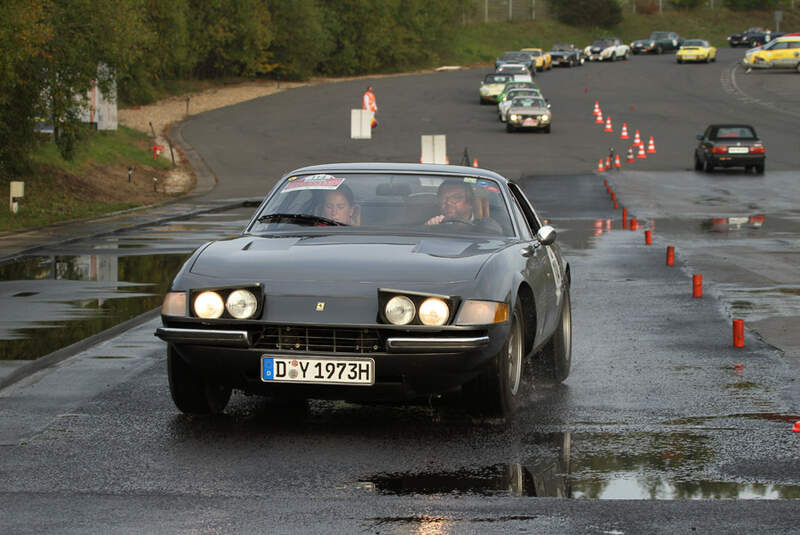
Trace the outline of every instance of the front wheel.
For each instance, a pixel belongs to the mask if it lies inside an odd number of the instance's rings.
[[[478,411],[491,416],[504,417],[511,417],[516,413],[523,399],[525,390],[525,378],[524,369],[526,361],[525,356],[525,328],[521,306],[518,301],[512,314],[510,329],[505,343],[484,372],[473,380],[463,386],[464,399]]]
[[[167,358],[169,387],[173,401],[177,408],[187,414],[218,414],[224,410],[231,396],[231,387],[226,385],[211,383],[195,372],[172,347],[169,346]]]
[[[704,169],[706,173],[713,173],[714,169],[714,165],[709,161],[711,160],[706,159],[704,163]]]
[[[571,303],[568,287],[563,290],[563,302],[559,324],[551,338],[542,350],[542,359],[544,378],[555,383],[563,382],[569,375],[571,367],[571,358],[572,354],[571,339],[572,330],[571,325]]]
[[[510,133],[515,131],[515,127],[512,125],[508,123],[506,125],[506,131]]]
[[[800,61],[796,66],[795,68],[796,72],[800,73]]]
[[[697,156],[695,154],[694,163],[694,167],[695,171],[701,171],[703,168],[703,164]]]
[[[550,133],[551,131],[551,125],[547,125],[547,126],[543,128],[544,133]]]
[[[659,45],[656,49],[656,54],[661,55],[663,52],[663,48],[660,46]]]

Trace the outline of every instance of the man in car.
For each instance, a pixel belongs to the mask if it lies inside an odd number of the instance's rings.
[[[474,215],[474,206],[475,196],[472,188],[468,183],[458,180],[445,180],[439,187],[437,193],[441,214],[427,220],[424,225],[437,225],[450,222],[476,226],[485,231],[493,233],[500,233],[501,229],[499,224],[489,217],[476,219]]]

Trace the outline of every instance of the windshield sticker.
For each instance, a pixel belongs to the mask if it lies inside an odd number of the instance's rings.
[[[477,183],[477,179],[470,177],[464,177],[464,179],[463,179],[465,183],[470,183],[474,184]]]
[[[317,189],[315,190],[336,190],[346,179],[325,174],[318,174],[304,177],[288,182],[281,192],[284,193],[294,191]]]

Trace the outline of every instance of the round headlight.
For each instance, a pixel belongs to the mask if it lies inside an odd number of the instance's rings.
[[[413,320],[415,313],[415,307],[413,302],[407,296],[394,296],[386,304],[384,312],[387,320],[391,323],[397,325],[405,325],[409,323]]]
[[[212,291],[204,291],[195,298],[194,305],[194,312],[198,317],[206,319],[215,319],[222,316],[224,309],[223,301],[220,295]]]
[[[445,324],[449,317],[449,308],[446,302],[438,298],[431,297],[427,299],[420,305],[419,312],[419,316],[420,320],[423,324],[437,326]]]
[[[226,301],[225,308],[231,316],[237,319],[247,319],[251,317],[255,314],[257,307],[257,300],[253,293],[247,290],[240,289],[231,292]]]
[[[541,116],[541,120],[544,121],[548,121],[550,120],[550,116],[548,114],[544,114]]]
[[[509,118],[510,118],[510,120],[514,121],[518,119],[518,116],[515,114],[511,114]]]

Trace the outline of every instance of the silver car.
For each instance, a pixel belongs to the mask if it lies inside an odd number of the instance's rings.
[[[534,88],[521,88],[510,90],[502,101],[498,103],[498,117],[501,122],[507,122],[507,113],[511,105],[513,98],[520,96],[535,97],[543,97],[541,90]]]
[[[551,129],[552,117],[549,105],[544,98],[536,97],[519,96],[512,99],[507,115],[508,119],[506,125],[507,132],[513,132],[519,129],[535,129],[550,133]]]

